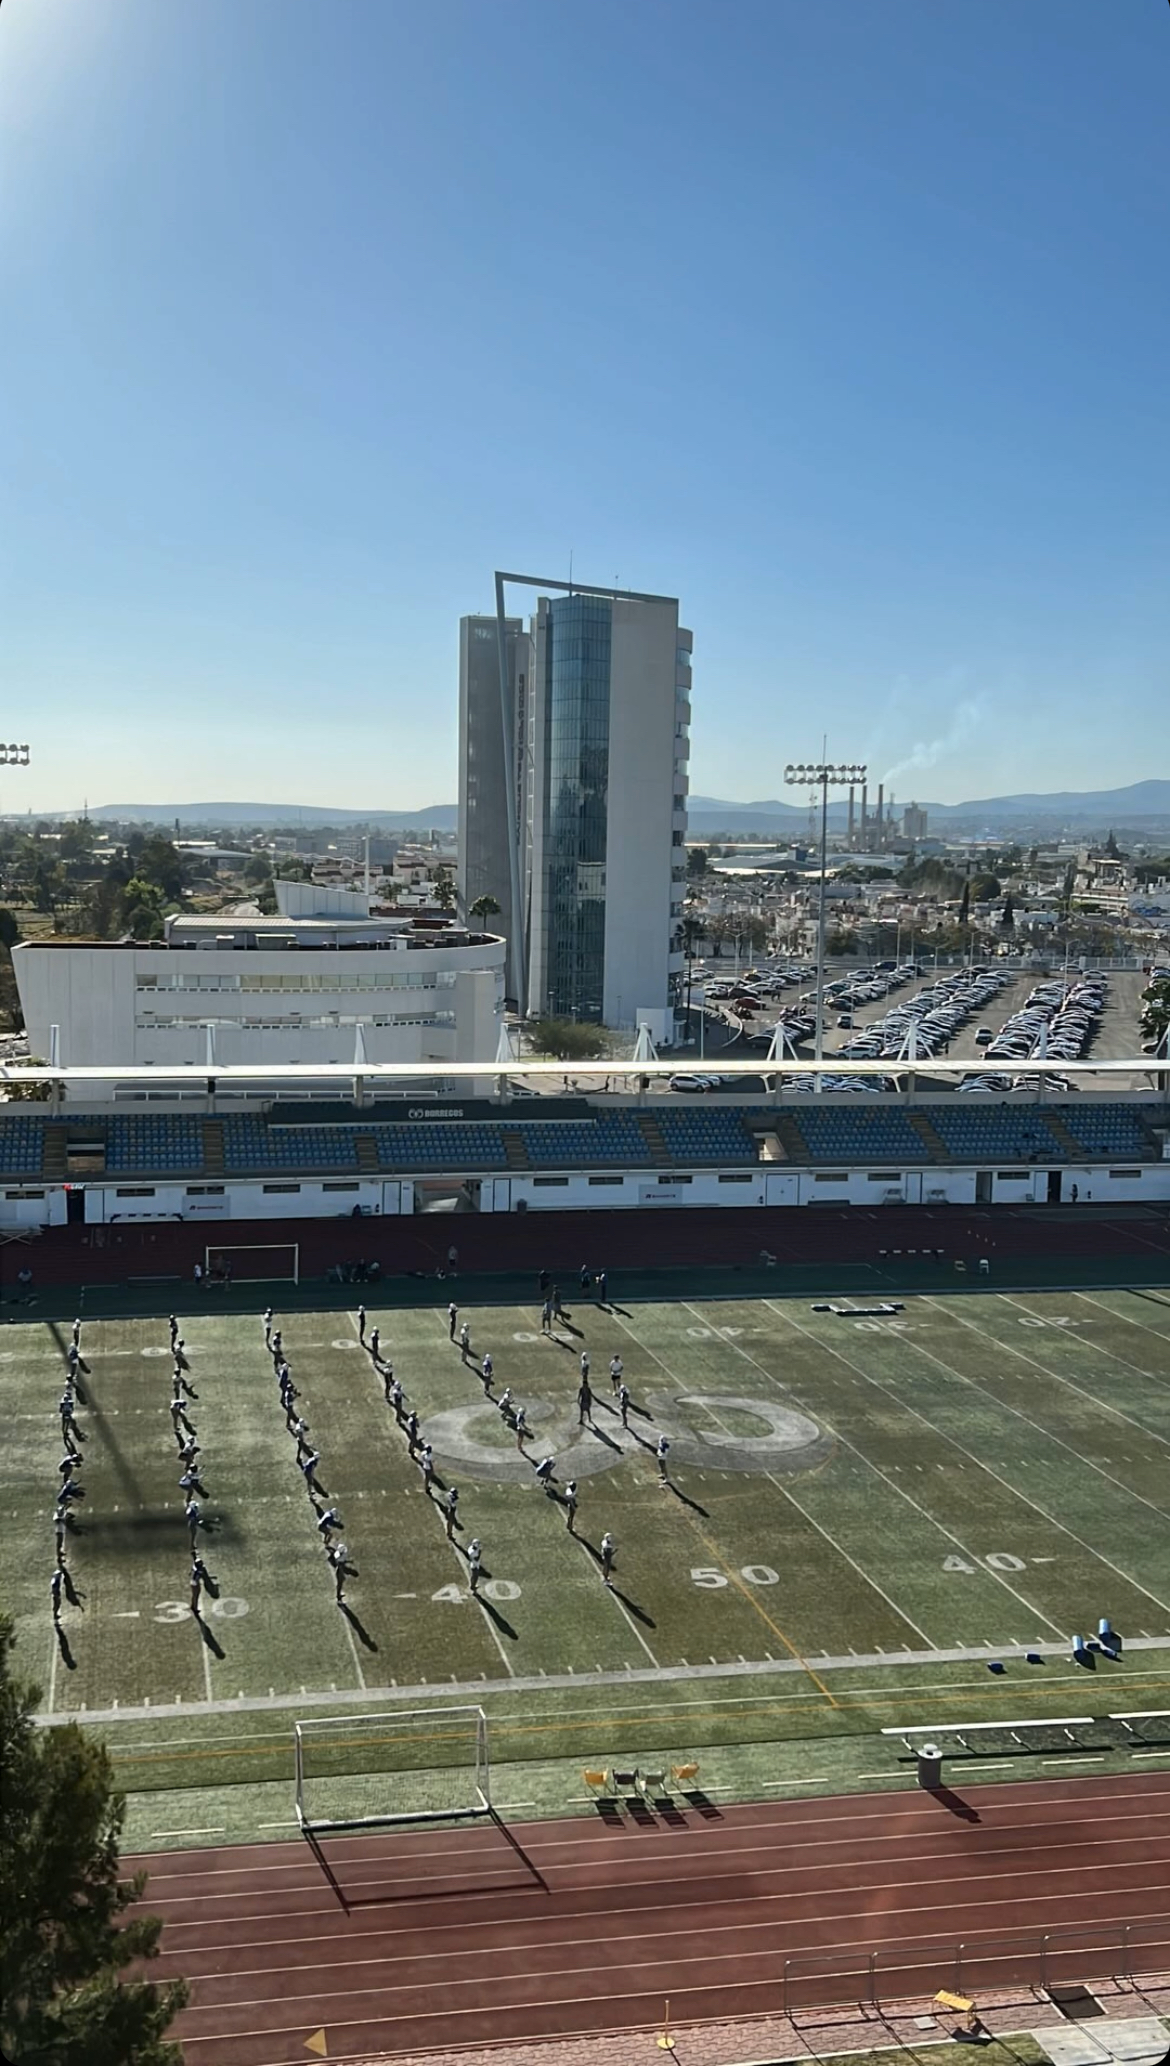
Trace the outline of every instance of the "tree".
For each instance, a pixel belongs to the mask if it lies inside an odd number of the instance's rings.
[[[494,897],[488,894],[484,894],[477,898],[470,907],[469,915],[482,923],[490,917],[500,914],[502,907]]]
[[[1114,830],[1110,828],[1105,844],[1104,853],[1111,859],[1119,859],[1119,851]]]
[[[19,925],[13,912],[6,908],[0,908],[0,947],[9,952],[13,946],[19,942],[21,938]]]
[[[687,854],[687,875],[691,878],[701,877],[706,874],[708,866],[709,852],[707,848],[702,846],[695,846],[688,849]]]
[[[989,902],[1001,894],[1001,882],[995,874],[983,873],[974,878],[970,886],[970,893],[976,902]]]
[[[454,910],[456,903],[456,886],[451,876],[445,868],[440,867],[436,872],[435,881],[435,891],[436,901],[442,910],[450,912]]]
[[[127,883],[122,895],[122,911],[123,923],[133,938],[146,941],[162,938],[164,933],[164,893],[157,884],[136,875]]]
[[[961,927],[968,925],[971,894],[971,887],[969,879],[963,886],[957,917],[957,924]]]
[[[543,1016],[534,1021],[529,1029],[534,1053],[561,1060],[579,1061],[597,1058],[607,1052],[608,1042],[604,1029],[592,1024],[548,1016]]]
[[[1005,899],[1000,922],[1001,931],[1008,932],[1013,931],[1015,927],[1014,902],[1010,892]]]
[[[125,1802],[113,1789],[109,1753],[75,1724],[39,1729],[33,1719],[41,1692],[14,1679],[9,1668],[14,1639],[11,1620],[0,1619],[0,1786],[5,1806],[0,1826],[0,2055],[7,2060],[58,2066],[180,2066],[181,2052],[164,2034],[188,1996],[185,1982],[154,1983],[121,1977],[127,1966],[156,1954],[162,1923],[145,1915],[119,1920],[142,1895],[146,1875],[128,1881],[119,1877],[119,1849]]]
[[[243,879],[246,884],[260,887],[270,884],[272,879],[271,863],[267,855],[260,853],[251,853],[248,858],[243,869]]]
[[[154,834],[143,843],[135,860],[134,873],[136,877],[155,886],[161,891],[165,902],[176,902],[181,896],[186,878],[184,861],[170,840]]]

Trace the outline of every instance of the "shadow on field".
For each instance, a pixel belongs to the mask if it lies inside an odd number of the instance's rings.
[[[622,1603],[631,1614],[645,1626],[651,1629],[656,1628],[656,1623],[652,1616],[619,1588],[616,1584],[611,1584],[610,1589],[615,1597]]]
[[[86,1538],[87,1554],[134,1556],[157,1550],[160,1555],[174,1555],[178,1545],[187,1543],[188,1529],[183,1511],[148,1509],[135,1514],[91,1515],[73,1531]],[[222,1515],[210,1517],[204,1515],[201,1534],[215,1537],[222,1544],[238,1544],[241,1539],[234,1521]]]
[[[226,1654],[208,1623],[207,1623],[196,1608],[193,1617],[199,1630],[202,1641],[215,1657],[221,1661],[225,1660]]]
[[[378,1645],[365,1628],[357,1614],[345,1601],[340,1601],[341,1610],[359,1640],[367,1651],[375,1654],[378,1650]]]
[[[684,1505],[702,1517],[709,1518],[709,1511],[696,1500],[687,1495],[673,1480],[666,1480],[668,1490]]]
[[[493,1603],[477,1593],[476,1600],[482,1610],[499,1630],[510,1639],[514,1641],[518,1640],[518,1632],[499,1611]]]

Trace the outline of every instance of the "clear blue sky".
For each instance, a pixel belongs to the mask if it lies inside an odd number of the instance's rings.
[[[0,508],[0,724],[34,748],[34,769],[0,776],[0,809],[236,797],[386,808],[454,799],[457,617],[490,606],[495,565],[565,573],[679,594],[696,640],[693,788],[733,799],[777,794],[786,757],[867,755],[876,777],[925,747],[930,763],[893,776],[901,799],[1116,784],[1170,772],[1170,15],[1164,0],[593,0],[6,0],[0,11],[3,504]]]

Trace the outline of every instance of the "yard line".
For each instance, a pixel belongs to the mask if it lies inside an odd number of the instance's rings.
[[[763,1474],[830,1545],[889,1606],[896,1616],[917,1634],[928,1647],[934,1647],[928,1634],[905,1613],[891,1597],[807,1510],[774,1473],[769,1471]],[[694,1306],[686,1301],[686,1309],[692,1312],[698,1321],[702,1317]],[[709,1407],[713,1417],[718,1421],[719,1416]],[[719,1422],[727,1433],[725,1423]]]
[[[1099,1551],[1094,1549],[1081,1537],[1065,1523],[1058,1520],[1037,1503],[1003,1477],[984,1459],[974,1457],[974,1453],[969,1450],[964,1450],[963,1445],[954,1437],[946,1434],[924,1414],[920,1412],[878,1379],[862,1371],[867,1381],[884,1396],[901,1406],[903,1410],[911,1415],[929,1429],[931,1433],[951,1447],[971,1458],[998,1484],[1008,1491],[1011,1495],[1044,1519],[1052,1526],[1075,1542],[1090,1556],[1101,1562],[1105,1567],[1110,1569],[1164,1610],[1170,1612],[1170,1605],[1120,1568],[1113,1563]],[[842,1360],[849,1361],[840,1351],[835,1349],[830,1352],[839,1356]],[[790,1323],[797,1328],[799,1332],[807,1334],[807,1330],[800,1328],[796,1321]],[[927,1350],[918,1352],[930,1356]],[[932,1357],[931,1360],[942,1361]],[[813,1335],[809,1339],[817,1339]],[[1049,1619],[1045,1615],[1042,1619]],[[1158,1508],[1152,1511],[1159,1512]],[[860,1368],[855,1365],[851,1367]]]
[[[1079,1291],[1074,1291],[1073,1295],[1095,1306],[1111,1319],[1120,1319],[1126,1324],[1132,1325],[1150,1334],[1156,1339],[1170,1346],[1170,1332],[1128,1313],[1120,1314],[1102,1303],[1101,1299]],[[1141,1372],[1158,1382],[1163,1381],[1153,1373]],[[1169,1314],[1170,1307],[1166,1307]]]
[[[55,1710],[56,1682],[59,1648],[56,1631],[54,1629],[50,1638],[49,1697],[49,1714]]]
[[[365,1692],[366,1683],[351,1623],[347,1615],[341,1607],[342,1616],[352,1655],[359,1687]]]
[[[514,1667],[501,1639],[495,1620],[484,1601],[471,1596],[480,1610],[481,1617],[490,1633],[506,1672],[511,1679],[515,1677]],[[365,1683],[352,1632],[347,1619],[346,1627],[360,1682],[364,1689]],[[458,1548],[453,1539],[447,1538],[461,1577],[464,1581],[466,1576]],[[356,1316],[350,1312],[348,1316],[358,1346],[362,1346]],[[428,1497],[427,1504],[434,1511],[434,1501]],[[440,1309],[434,1308],[436,1315],[441,1318]]]
[[[834,1427],[836,1438],[919,1513],[927,1522],[968,1557],[975,1555],[961,1539],[920,1505],[909,1492],[897,1484],[852,1441]],[[866,1373],[840,1350],[827,1343],[822,1343],[819,1337],[800,1325],[769,1299],[764,1302],[777,1316],[786,1321],[801,1335],[854,1371],[867,1382],[871,1381]],[[1008,1583],[1001,1572],[995,1571],[992,1575],[1015,1600],[1020,1605],[1063,1638],[1065,1633],[1059,1629],[1054,1621]],[[779,1385],[779,1381],[746,1351],[740,1350],[771,1383]]]
[[[206,1702],[211,1703],[213,1699],[213,1690],[209,1648],[200,1637],[200,1647],[202,1654],[206,1695]]]
[[[1170,1439],[1088,1391],[1062,1372],[1055,1371],[1018,1346],[986,1334],[977,1324],[956,1311],[953,1317],[976,1333],[981,1340],[1003,1349],[1067,1387],[1131,1427],[1145,1439],[1155,1441],[1170,1449]],[[1124,1369],[1155,1383],[1161,1382],[1097,1343],[1085,1344],[1120,1363]],[[1015,1305],[1016,1301],[1003,1294],[996,1294],[1002,1303]],[[927,1302],[936,1303],[934,1295],[928,1295]],[[1070,1339],[1083,1339],[1074,1335]]]
[[[737,1573],[731,1569],[709,1536],[695,1523],[696,1532],[728,1580],[738,1591],[807,1673],[810,1680],[829,1702],[832,1707],[837,1705],[835,1698],[803,1656],[799,1649],[779,1626],[767,1613]],[[619,1319],[619,1324],[635,1343],[646,1351],[665,1373],[672,1384],[678,1382],[675,1373],[648,1343],[644,1343],[624,1321]]]
[[[946,1360],[916,1341],[907,1345],[980,1393],[999,1408],[1010,1413],[1049,1440],[1055,1442],[1081,1463],[1096,1472],[1118,1488],[1148,1507],[1162,1519],[1170,1519],[1170,1509],[1162,1509],[1096,1463],[1062,1438],[1034,1420],[1020,1409],[1011,1405],[974,1379],[959,1371]],[[1006,1347],[1009,1352],[1022,1358],[1043,1374],[1061,1382],[1067,1382],[1073,1390],[1092,1401],[1093,1395],[1084,1392],[1070,1380],[1064,1379],[1024,1351],[1015,1348],[1010,1344],[1000,1344],[996,1338],[986,1334],[973,1322],[962,1316],[956,1316],[962,1325],[974,1331],[982,1341],[990,1342],[996,1347]],[[1118,1417],[1126,1421],[1142,1434],[1150,1432],[1129,1420],[1129,1416],[1120,1413],[1119,1409],[1106,1407],[1102,1410],[1113,1412]],[[934,1306],[938,1301],[930,1295],[925,1302]],[[1166,1441],[1163,1437],[1153,1436],[1157,1440]]]

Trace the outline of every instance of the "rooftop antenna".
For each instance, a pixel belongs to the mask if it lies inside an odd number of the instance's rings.
[[[569,569],[568,590],[571,595],[572,592],[573,568],[573,550],[571,547],[569,558]]]

